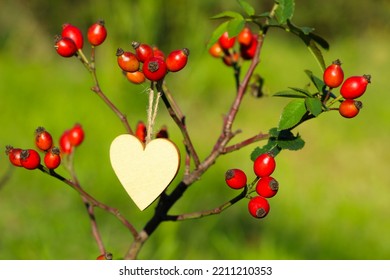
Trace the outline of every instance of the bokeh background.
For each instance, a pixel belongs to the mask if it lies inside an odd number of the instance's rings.
[[[280,193],[270,200],[271,212],[265,220],[254,220],[247,212],[246,202],[242,201],[221,214],[198,220],[164,223],[150,238],[140,253],[141,259],[390,259],[390,219],[389,130],[388,89],[390,53],[390,5],[387,0],[325,1],[296,0],[296,11],[293,21],[299,26],[314,26],[317,32],[329,41],[331,49],[323,54],[327,63],[340,58],[346,75],[372,74],[372,82],[363,98],[364,108],[354,120],[343,119],[335,112],[324,114],[296,129],[306,142],[305,148],[297,152],[284,151],[277,158],[277,169],[274,174],[280,184]],[[36,127],[43,126],[58,140],[62,132],[77,122],[82,124],[86,133],[85,141],[75,154],[75,169],[84,188],[99,200],[118,209],[140,229],[152,214],[153,206],[141,213],[134,205],[118,182],[110,166],[108,152],[111,141],[125,130],[119,120],[90,90],[92,78],[77,60],[58,57],[53,48],[53,37],[60,32],[62,23],[69,22],[78,26],[85,32],[90,24],[100,18],[105,19],[109,34],[106,42],[97,49],[97,70],[102,89],[127,116],[134,127],[138,120],[146,120],[146,85],[135,86],[126,81],[116,65],[115,51],[119,47],[129,49],[133,40],[157,45],[165,51],[186,47],[192,51],[186,70],[167,76],[167,83],[187,117],[188,129],[201,159],[206,157],[220,131],[223,113],[227,111],[234,94],[233,72],[220,61],[209,56],[205,46],[212,31],[218,23],[209,19],[213,15],[227,9],[240,10],[235,0],[209,1],[152,0],[81,1],[1,0],[0,5],[0,114],[1,130],[0,143],[3,147],[8,144],[24,148],[34,147],[33,134]],[[30,171],[11,167],[4,153],[0,156],[0,259],[95,259],[99,253],[91,234],[89,220],[79,195],[64,184],[37,171]],[[270,30],[265,43],[258,72],[265,78],[266,96],[260,100],[249,96],[244,100],[234,128],[244,130],[234,141],[239,141],[277,125],[280,111],[289,100],[273,98],[268,95],[291,86],[302,87],[308,82],[304,69],[309,69],[321,76],[319,67],[303,43],[296,38],[277,30]],[[241,168],[252,178],[252,163],[248,157],[256,145],[252,145],[235,153],[224,156],[190,189],[171,212],[178,213],[214,208],[237,194],[224,185],[224,172],[230,168]],[[117,258],[124,256],[132,239],[129,232],[113,217],[97,208],[96,213],[106,247]],[[180,132],[161,105],[156,126],[167,125],[172,140],[181,145]],[[250,1],[261,12],[272,6],[272,1]],[[88,55],[90,49],[86,43],[84,52]],[[60,168],[59,173],[66,175],[65,169]]]

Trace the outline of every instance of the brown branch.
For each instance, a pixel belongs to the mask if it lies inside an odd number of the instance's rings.
[[[207,216],[219,214],[221,213],[245,197],[247,193],[247,188],[245,188],[241,193],[232,199],[228,201],[213,209],[183,214],[177,215],[167,215],[164,220],[171,221],[179,221],[191,219],[196,219],[201,218]]]
[[[221,153],[221,154],[225,154],[238,150],[251,144],[255,142],[268,139],[270,136],[271,135],[267,134],[260,133],[256,135],[243,141],[230,146],[225,147]]]

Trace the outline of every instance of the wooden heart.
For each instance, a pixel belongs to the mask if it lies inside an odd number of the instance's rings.
[[[110,160],[115,173],[128,194],[141,211],[148,207],[166,188],[176,176],[180,163],[180,156],[179,151],[175,144],[169,140],[164,138],[158,138],[151,141],[145,146],[138,138],[129,134],[123,134],[114,139],[110,147]]]

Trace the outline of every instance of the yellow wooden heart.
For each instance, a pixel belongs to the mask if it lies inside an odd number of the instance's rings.
[[[126,133],[115,138],[112,143],[110,149],[110,160],[115,173],[128,194],[140,210],[144,210],[162,193],[175,177],[179,168],[180,162],[180,155],[176,145],[167,139],[159,138],[150,141],[146,146],[134,136]]]

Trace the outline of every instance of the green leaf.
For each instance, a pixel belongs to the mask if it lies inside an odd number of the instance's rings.
[[[293,87],[289,87],[289,88],[298,93],[304,94],[305,96],[310,97],[313,95],[308,91],[304,89]]]
[[[272,95],[276,97],[280,97],[297,98],[306,98],[307,96],[305,94],[301,93],[291,90],[284,90],[286,91],[281,91],[274,94]]]
[[[319,78],[312,73],[313,72],[309,70],[305,70],[305,72],[315,86],[317,90],[321,93],[322,93],[325,87],[325,84],[322,79]]]
[[[310,40],[308,46],[309,49],[313,55],[314,55],[322,70],[324,70],[326,69],[326,65],[321,51],[318,47],[316,43],[312,40]]]
[[[251,154],[251,158],[253,161],[260,155],[267,152],[272,152],[275,156],[280,153],[282,149],[292,150],[295,151],[303,148],[305,144],[304,140],[299,135],[295,136],[290,130],[283,130],[279,131],[278,128],[271,128],[269,131],[270,137],[265,145],[261,147],[257,147],[253,150]]]
[[[299,135],[295,136],[291,133],[291,137],[283,139],[282,137],[279,137],[278,142],[277,140],[278,146],[282,149],[290,150],[294,151],[302,149],[304,147],[305,143],[304,141]],[[282,130],[281,134],[283,132]]]
[[[211,19],[243,19],[243,17],[240,13],[233,11],[225,11],[211,17]]]
[[[280,24],[284,24],[293,17],[294,12],[295,4],[294,0],[275,0],[275,1],[278,5],[275,11],[275,16],[279,23]]]
[[[247,2],[243,0],[237,0],[242,9],[246,12],[245,13],[249,15],[249,16],[253,16],[255,14],[255,10],[252,5],[251,5]]]
[[[292,33],[296,35],[301,38],[306,45],[314,56],[319,64],[321,69],[325,70],[326,65],[321,51],[318,47],[318,45],[322,47],[323,49],[327,50],[329,49],[329,45],[327,41],[321,37],[311,32],[308,33],[309,29],[308,27],[299,27],[295,25],[289,20],[287,20],[287,25],[289,29],[288,30]]]
[[[229,21],[227,26],[227,30],[230,38],[233,37],[237,36],[244,27],[245,25],[245,20],[243,19],[233,19]]]
[[[285,106],[281,115],[278,126],[278,129],[281,130],[289,129],[298,124],[306,112],[305,100],[303,99],[297,99],[293,100]]]
[[[305,100],[305,104],[308,111],[316,117],[321,113],[322,113],[322,102],[317,98],[314,97],[310,98],[306,98]]]
[[[221,23],[213,32],[211,36],[207,45],[206,44],[206,49],[209,49],[213,44],[217,42],[220,36],[226,31],[227,31],[228,21],[224,21],[226,22]]]
[[[275,157],[280,151],[280,149],[277,144],[276,141],[272,140],[269,140],[267,144],[261,147],[256,147],[252,152],[250,156],[251,160],[253,161],[260,155],[264,153],[271,152]]]

